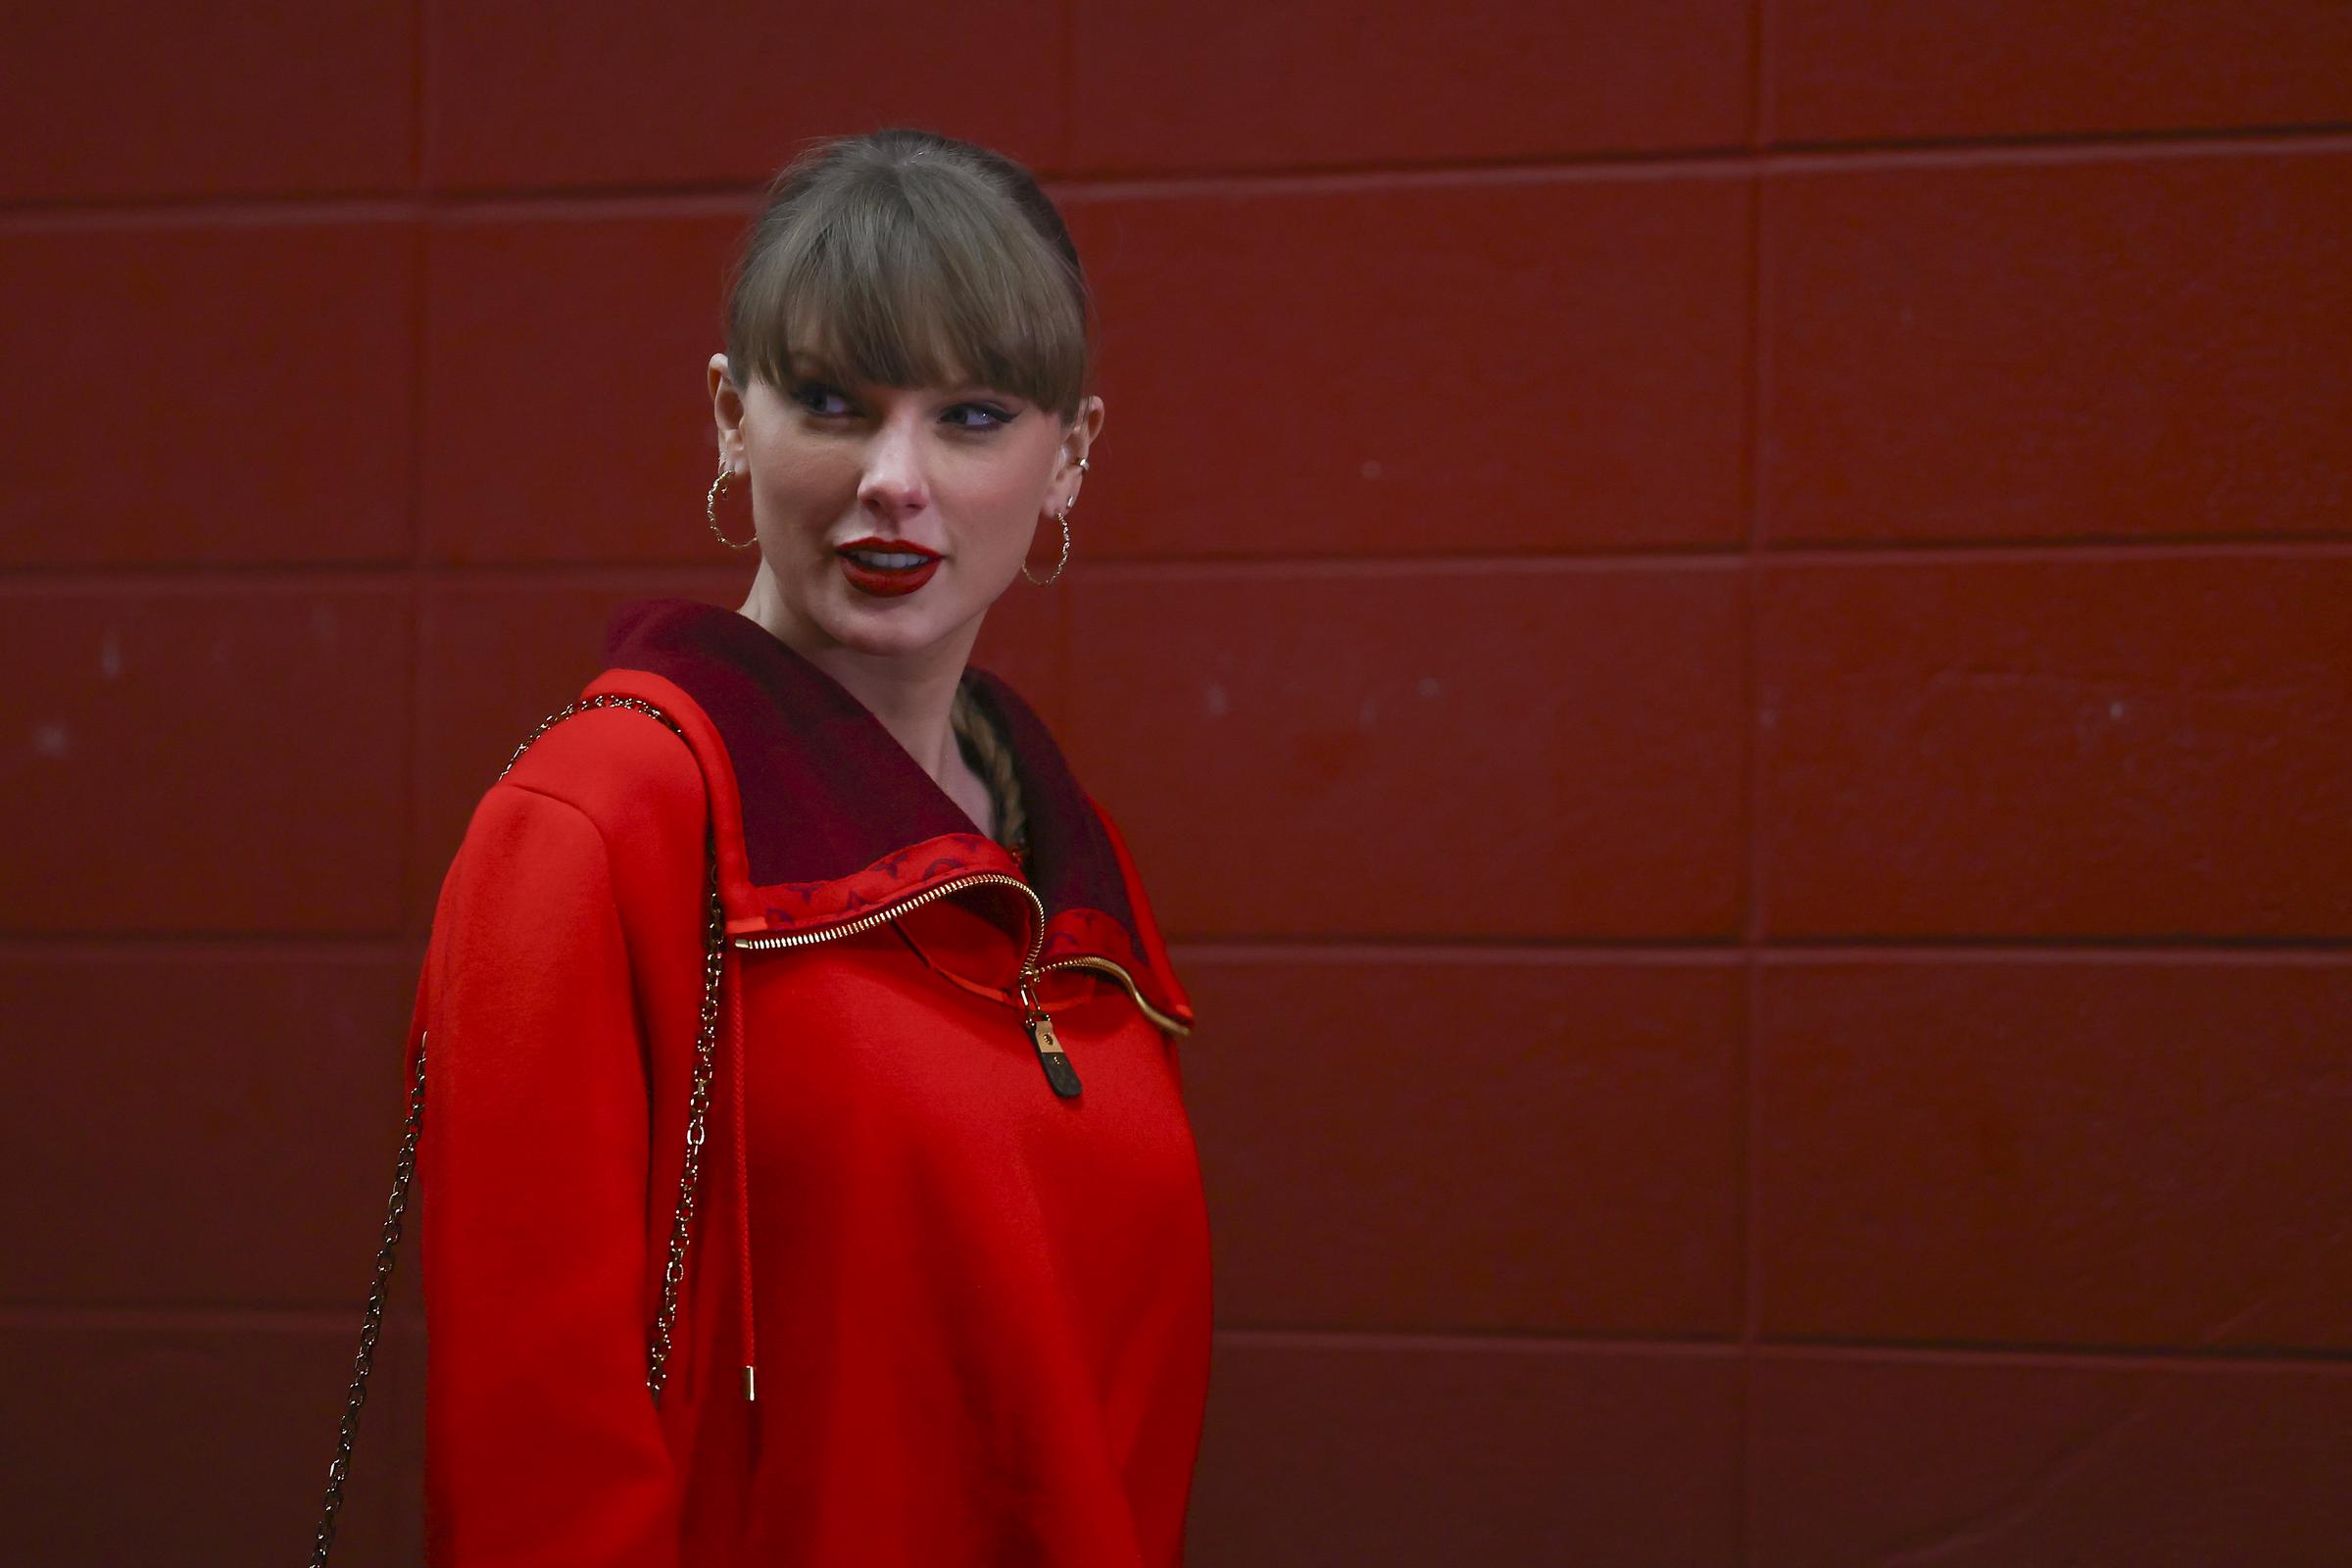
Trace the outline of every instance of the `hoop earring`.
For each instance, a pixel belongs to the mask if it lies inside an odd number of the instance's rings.
[[[718,472],[708,493],[706,511],[710,529],[720,542],[734,549],[750,548],[758,543],[756,528],[753,538],[740,542],[729,539],[719,528],[715,512],[716,503],[733,474],[722,454]]]
[[[1043,579],[1037,578],[1030,572],[1025,560],[1021,564],[1022,574],[1035,584],[1042,586],[1050,584],[1057,578],[1068,558],[1070,547],[1070,533],[1067,514],[1070,507],[1066,504],[1055,514],[1061,529],[1061,546],[1060,553],[1053,572]]]
[[[1061,550],[1053,572],[1046,579],[1039,579],[1030,573],[1025,559],[1021,564],[1022,574],[1032,582],[1041,586],[1050,584],[1057,578],[1068,558],[1070,547],[1070,534],[1067,514],[1076,499],[1073,495],[1055,514],[1061,530]],[[1080,457],[1077,466],[1082,476],[1088,471],[1090,465],[1088,458]]]

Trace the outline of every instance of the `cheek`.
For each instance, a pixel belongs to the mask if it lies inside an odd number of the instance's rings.
[[[851,509],[862,472],[858,465],[842,447],[780,441],[753,455],[761,500],[784,514],[778,519],[789,522],[813,512],[825,522]]]
[[[939,501],[966,531],[985,537],[985,548],[1018,556],[1037,520],[1041,487],[1051,466],[1051,447],[1041,452],[1006,451],[941,474]]]
[[[997,538],[1027,527],[1035,498],[1035,484],[1024,465],[1004,464],[976,471],[960,478],[952,494],[941,497],[952,514],[967,526]]]

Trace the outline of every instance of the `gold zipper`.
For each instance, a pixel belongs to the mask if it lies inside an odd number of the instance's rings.
[[[1018,975],[1017,988],[1024,1023],[1051,1088],[1060,1098],[1076,1098],[1083,1089],[1054,1033],[1051,1017],[1039,1002],[1035,990],[1047,920],[1046,908],[1033,888],[1022,879],[1002,873],[982,872],[956,877],[843,923],[815,931],[736,936],[732,944],[742,951],[769,951],[811,945],[871,930],[905,912],[959,890],[980,885],[1000,884],[1020,889],[1036,911],[1032,940]],[[1075,963],[1079,960],[1061,960],[1050,968]]]
[[[1004,873],[984,872],[964,874],[902,899],[841,924],[811,931],[738,935],[730,940],[738,950],[764,951],[809,945],[864,932],[948,894],[977,885],[1001,884],[1020,889],[1037,912],[1034,937],[1022,972],[1031,974],[1042,951],[1046,913],[1042,902],[1027,882]]]
[[[1155,1025],[1180,1037],[1189,1035],[1190,1027],[1155,1008],[1145,999],[1128,971],[1111,960],[1091,955],[1045,963],[1040,971],[1063,968],[1084,968],[1109,973],[1120,982],[1136,1004]]]

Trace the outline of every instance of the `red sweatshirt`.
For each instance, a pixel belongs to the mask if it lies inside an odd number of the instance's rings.
[[[682,600],[639,600],[613,617],[606,671],[584,689],[650,701],[685,731],[620,706],[577,712],[550,728],[483,797],[441,889],[409,1042],[430,1041],[417,1183],[427,1344],[427,1559],[441,1568],[686,1568],[996,1564],[1177,1568],[1205,1391],[1211,1306],[1205,1212],[1174,1044],[1194,1020],[1117,828],[1078,785],[1046,726],[1003,681],[976,666],[964,678],[1010,737],[1030,829],[1026,865],[989,839],[846,688],[739,612]],[[692,1238],[662,1396],[650,1396],[646,1365],[682,1168],[705,965],[707,833],[714,847],[726,930],[718,1041]],[[1051,1084],[1017,994],[1025,962],[1078,1085]]]

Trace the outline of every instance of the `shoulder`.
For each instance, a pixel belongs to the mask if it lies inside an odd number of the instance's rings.
[[[563,801],[607,831],[628,828],[640,831],[658,821],[700,819],[708,808],[702,768],[685,739],[648,704],[582,699],[556,710],[524,735],[491,789],[525,791]]]
[[[456,860],[493,878],[603,882],[625,908],[699,907],[687,885],[699,877],[707,856],[709,799],[700,763],[680,734],[641,705],[589,705],[584,699],[557,710],[530,729],[477,804]]]
[[[524,732],[519,748],[478,801],[444,884],[444,906],[435,920],[462,913],[461,926],[502,922],[572,930],[584,940],[615,911],[632,952],[696,948],[694,929],[703,918],[700,888],[708,854],[708,800],[700,765],[682,736],[642,707],[566,705]]]

